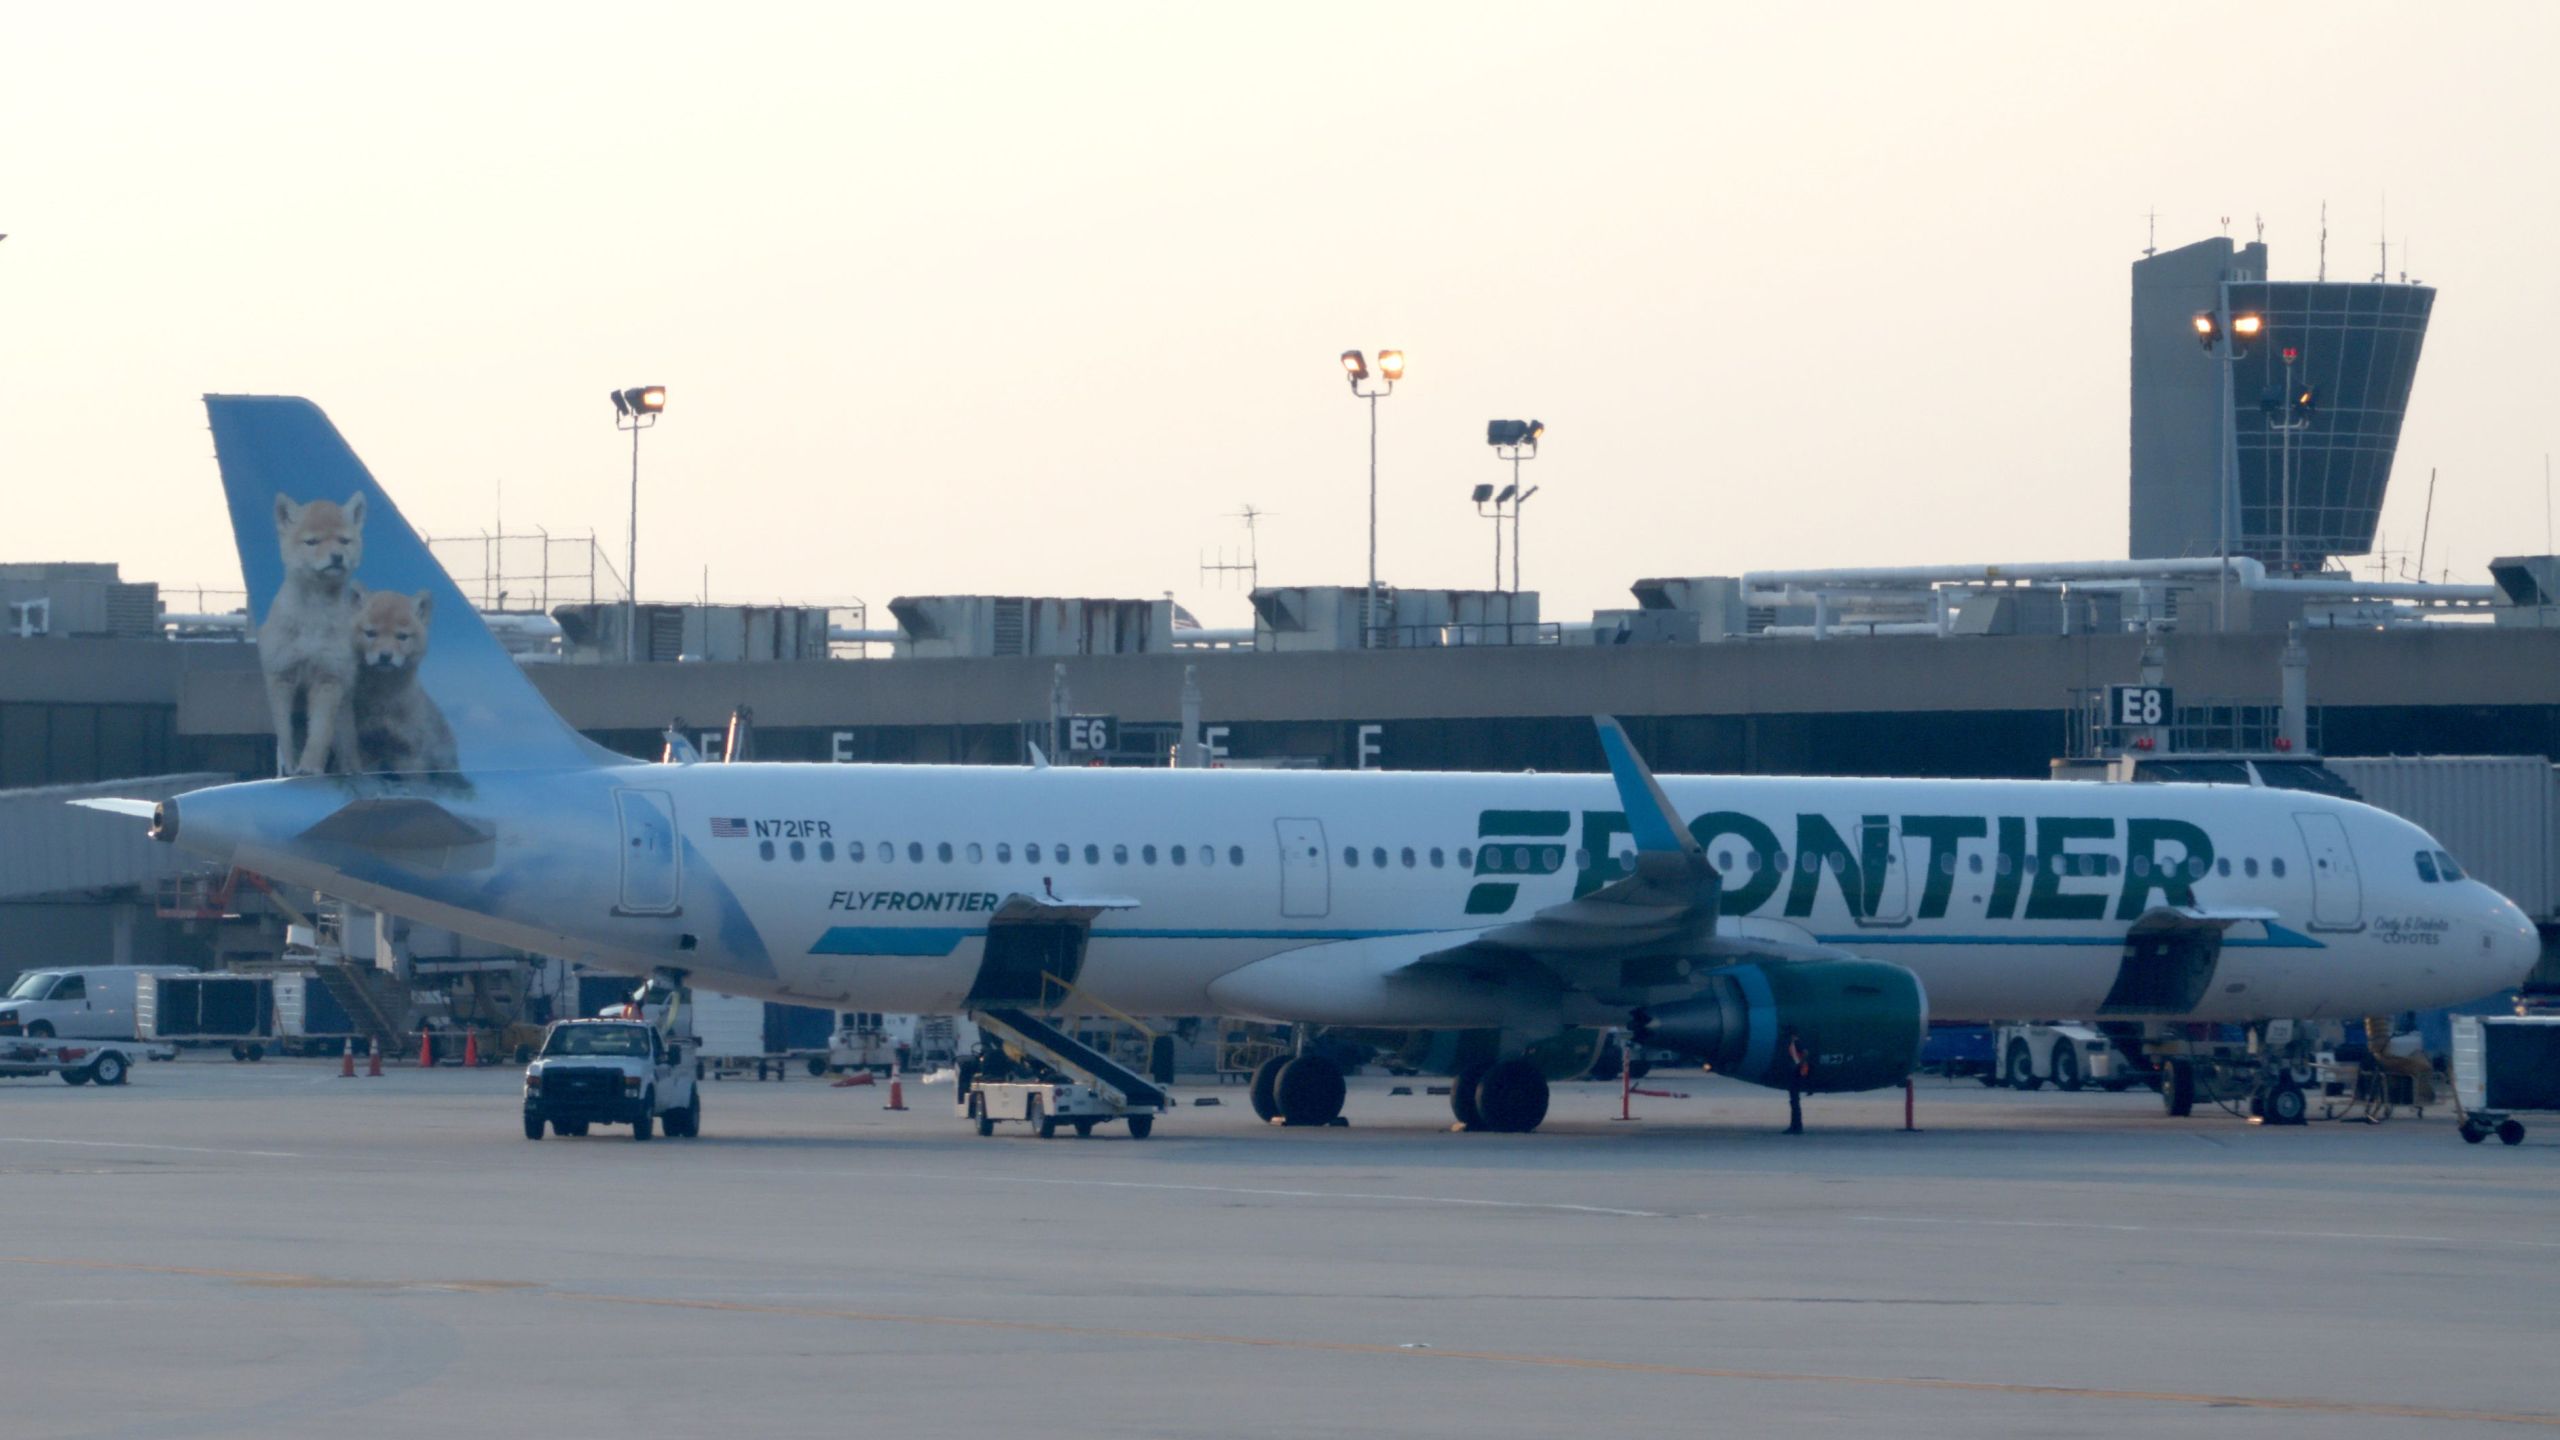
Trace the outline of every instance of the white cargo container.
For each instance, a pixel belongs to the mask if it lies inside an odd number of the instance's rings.
[[[2555,824],[2560,824],[2560,773],[2542,756],[2415,756],[2411,757],[2327,757],[2325,765],[2355,788],[2366,802],[2417,824],[2437,838],[2471,876],[2502,892],[2538,921],[2560,918],[2560,876],[2555,876]]]
[[[755,1064],[766,1059],[765,1029],[766,1003],[761,1001],[696,989],[689,991],[692,1007],[690,1028],[694,1038],[694,1052],[710,1068],[723,1069]]]

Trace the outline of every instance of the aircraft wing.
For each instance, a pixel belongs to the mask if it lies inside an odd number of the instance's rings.
[[[2280,918],[2276,910],[2250,907],[2228,907],[2157,906],[2148,910],[2133,923],[2130,934],[2137,935],[2173,931],[2198,930],[2219,933],[2236,924],[2277,922]]]
[[[1604,992],[1682,984],[1698,970],[1743,960],[1846,959],[1851,952],[1718,926],[1722,879],[1614,718],[1596,716],[1600,737],[1636,846],[1632,871],[1589,894],[1548,906],[1526,918],[1480,931],[1463,942],[1417,956],[1406,969],[1453,968],[1482,979],[1503,973],[1544,972],[1566,988]]]

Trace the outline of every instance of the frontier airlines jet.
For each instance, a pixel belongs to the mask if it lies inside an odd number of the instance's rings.
[[[1824,1093],[1895,1085],[1911,1071],[1929,1018],[2063,1017],[2187,1022],[2361,1016],[2465,1001],[2520,981],[2538,955],[2534,925],[2412,824],[2367,806],[2318,795],[2241,786],[1652,776],[1615,722],[1596,722],[1605,776],[641,763],[594,746],[552,713],[319,408],[297,398],[213,396],[207,402],[274,714],[282,778],[195,790],[156,807],[154,835],[203,856],[497,944],[741,995],[848,1008],[935,1013],[1072,1007],[1057,985],[1131,1014],[1228,1016],[1368,1031],[1471,1032],[1451,1101],[1467,1129],[1531,1130],[1546,1114],[1549,1080],[1582,1073],[1611,1027],[1761,1085]],[[1344,1103],[1340,1070],[1311,1054],[1260,1077],[1258,1103],[1294,1122],[1331,1120]]]

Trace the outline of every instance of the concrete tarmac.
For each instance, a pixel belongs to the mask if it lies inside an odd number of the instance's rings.
[[[142,1067],[122,1090],[0,1080],[0,1434],[14,1437],[915,1435],[1028,1436],[2088,1435],[2357,1436],[2559,1430],[2560,1121],[2515,1147],[2462,1145],[2448,1116],[2267,1130],[2221,1114],[2170,1122],[2147,1093],[2018,1094],[1923,1080],[1917,1134],[1900,1134],[1900,1094],[1808,1101],[1809,1135],[1783,1137],[1784,1096],[1698,1077],[1654,1076],[1690,1100],[1639,1099],[1640,1123],[1618,1124],[1615,1085],[1564,1085],[1545,1130],[1528,1136],[1450,1134],[1445,1099],[1354,1081],[1350,1127],[1290,1132],[1256,1125],[1239,1088],[1193,1087],[1152,1139],[977,1136],[951,1114],[948,1087],[908,1086],[909,1113],[883,1113],[884,1090],[732,1081],[708,1085],[702,1140],[521,1139],[511,1069],[338,1079],[334,1065],[194,1059]]]

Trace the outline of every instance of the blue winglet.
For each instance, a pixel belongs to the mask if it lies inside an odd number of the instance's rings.
[[[1595,715],[1599,739],[1616,784],[1629,829],[1639,853],[1681,853],[1697,851],[1696,843],[1615,718]]]

